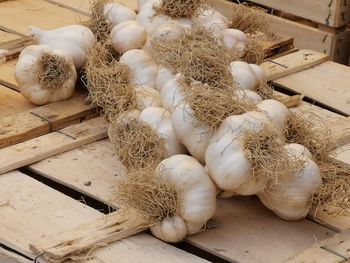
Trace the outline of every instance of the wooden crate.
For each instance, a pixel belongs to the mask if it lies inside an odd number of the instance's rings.
[[[38,107],[27,102],[16,92],[17,86],[13,78],[14,60],[0,66],[0,140],[0,203],[0,245],[0,263],[30,263],[37,255],[29,247],[48,239],[47,247],[56,242],[59,237],[72,230],[82,229],[84,224],[108,219],[105,214],[117,206],[113,196],[113,187],[120,179],[120,165],[106,136],[106,125],[102,119],[95,116],[95,109],[84,101],[85,94],[77,94],[69,100]],[[311,213],[308,219],[292,222],[285,221],[278,218],[254,197],[239,198],[218,201],[218,208],[215,218],[219,223],[214,228],[190,237],[183,243],[176,247],[164,243],[153,237],[148,233],[141,233],[93,251],[89,254],[95,258],[90,263],[149,262],[191,262],[195,263],[214,262],[293,262],[297,263],[326,262],[340,263],[348,259],[348,232],[342,231],[350,227],[350,216],[335,216],[319,213],[315,219]],[[267,61],[262,65],[268,77],[275,85],[296,93],[301,93],[326,108],[303,102],[295,111],[315,112],[328,118],[329,122],[342,121],[350,114],[350,78],[350,68],[331,62],[327,56],[310,50],[301,51]],[[84,10],[79,11],[79,1],[49,0],[44,4],[52,14],[59,13],[62,8],[81,15]],[[350,164],[350,144],[345,144],[338,152],[337,159]],[[32,10],[22,9],[22,12],[44,12],[38,6]],[[17,0],[22,3],[35,5],[36,0]],[[70,14],[64,22],[71,23],[76,19]],[[14,17],[18,14],[7,9]],[[9,30],[19,31],[17,27]],[[3,20],[0,15],[0,27]]]
[[[309,1],[301,0],[292,0],[294,1],[286,0],[248,0],[251,2],[262,5],[269,8],[282,11],[282,12],[290,14],[325,25],[330,27],[337,28],[345,26],[350,22],[350,13],[349,2],[346,0],[307,0]]]
[[[346,22],[341,28],[335,28],[328,26],[293,15],[287,14],[277,10],[274,10],[269,18],[269,24],[272,30],[278,32],[288,35],[293,36],[296,49],[312,49],[327,54],[336,62],[347,65],[350,52],[349,45],[350,47],[350,31],[346,27]],[[267,4],[271,2],[271,6],[266,6],[270,8],[275,8],[282,6],[295,7],[299,6],[299,3],[305,3],[305,5],[315,5],[314,1],[297,1],[292,4],[288,1],[282,1],[278,0],[272,1],[259,0],[257,1],[250,1],[258,3],[262,2]],[[232,8],[229,7],[233,4],[225,0],[215,0],[217,8],[226,13],[232,12]],[[327,1],[332,3],[341,1]],[[307,13],[311,10],[305,9]],[[350,10],[348,6],[349,14]]]

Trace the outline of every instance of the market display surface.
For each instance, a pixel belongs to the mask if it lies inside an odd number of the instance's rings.
[[[152,0],[121,4],[105,0],[88,2],[56,0],[44,1],[16,0],[0,2],[0,58],[0,244],[0,262],[28,262],[33,259],[42,262],[320,262],[345,262],[349,257],[350,159],[350,109],[350,68],[329,61],[328,56],[311,50],[291,50],[292,39],[269,30],[269,16],[259,9],[222,1],[182,1]],[[1,17],[11,12],[11,19]],[[47,17],[48,24],[38,16]]]

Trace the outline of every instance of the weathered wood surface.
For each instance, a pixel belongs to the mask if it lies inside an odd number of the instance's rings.
[[[95,219],[104,218],[105,216],[96,210],[85,205],[17,171],[14,171],[0,176],[0,211],[1,215],[0,234],[0,242],[32,258],[36,256],[33,252],[29,250],[29,245],[47,236],[53,236],[71,228],[88,223]],[[203,263],[207,261],[168,245],[146,234],[142,234],[134,237],[125,239],[115,244],[95,251],[89,254],[95,259],[88,263],[141,262],[144,263],[162,262],[179,263]]]
[[[105,138],[107,135],[107,127],[102,117],[93,119],[47,134],[0,150],[0,174],[25,166],[50,157],[63,152],[68,151],[89,143]]]

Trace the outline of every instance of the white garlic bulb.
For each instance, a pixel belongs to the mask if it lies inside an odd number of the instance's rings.
[[[143,109],[153,106],[158,107],[162,107],[162,104],[160,94],[158,91],[152,88],[150,88],[146,86],[135,86],[134,88],[136,91],[137,100],[140,107]]]
[[[55,102],[66,99],[72,96],[74,92],[77,75],[72,58],[67,55],[65,51],[54,49],[46,45],[38,45],[36,46],[29,46],[22,51],[17,62],[15,70],[15,77],[18,84],[20,92],[29,100],[33,103],[39,105]]]
[[[122,54],[129,50],[134,49],[142,48],[145,43],[147,36],[147,34],[143,27],[135,21],[131,20],[127,20],[121,22],[112,29],[110,35],[112,42],[112,46],[118,53]]]
[[[151,232],[157,237],[168,242],[178,242],[182,240],[189,234],[193,234],[199,231],[214,214],[216,207],[216,190],[215,186],[210,179],[205,170],[194,158],[186,155],[175,155],[162,161],[158,166],[155,174],[178,190],[179,214],[166,217],[161,222],[156,224],[150,228]]]
[[[268,100],[261,101],[261,102],[257,104],[257,108],[262,112],[265,114],[273,121],[277,128],[278,128],[282,131],[284,128],[288,118],[290,116],[290,112],[286,106],[280,102],[276,100],[272,99],[268,99]]]
[[[228,21],[226,17],[224,16],[218,11],[212,8],[208,8],[208,9],[203,10],[203,12],[198,16],[194,18],[194,22],[197,23],[206,29],[212,32],[213,32],[214,35],[218,36],[222,36],[223,30],[227,29],[228,27]]]
[[[265,179],[261,178],[257,180],[252,180],[252,166],[245,149],[245,144],[246,135],[250,132],[256,133],[262,130],[265,125],[271,121],[262,113],[252,111],[241,115],[230,116],[223,121],[217,131],[212,137],[205,153],[205,160],[210,176],[219,188],[223,190],[243,195],[250,195],[258,193],[265,185],[267,183]]]
[[[187,152],[185,147],[180,143],[175,134],[172,126],[171,119],[171,115],[168,111],[163,108],[157,107],[148,107],[141,112],[140,117],[146,123],[158,133],[159,137],[163,139],[165,148],[167,153],[168,157],[172,156],[176,154],[183,154]]]
[[[136,18],[136,14],[134,10],[121,4],[113,3],[109,3],[104,6],[104,15],[109,23],[110,23],[111,27],[112,28],[119,24],[120,22],[128,20],[135,20]]]
[[[203,123],[196,118],[193,111],[189,105],[183,101],[178,104],[175,108],[172,114],[172,123],[175,133],[177,137],[183,145],[185,145],[190,154],[200,162],[204,164],[205,158],[205,152],[209,143],[209,141],[213,134],[213,132],[209,125]]]
[[[30,29],[31,33],[35,38],[38,44],[45,44],[52,48],[64,50],[73,60],[75,65],[76,69],[79,69],[85,64],[87,57],[88,48],[92,46],[96,41],[95,37],[91,30],[85,26],[79,25],[70,25],[63,27],[47,31],[31,26]]]
[[[233,29],[229,28],[231,29],[226,29],[222,31],[223,37],[223,41],[224,47],[235,52],[239,57],[243,57],[247,43],[247,38],[245,34],[241,31],[236,29]]]
[[[230,63],[230,69],[235,81],[241,89],[246,90],[253,90],[257,87],[260,82],[264,81],[265,76],[263,71],[258,65],[250,64],[247,63],[242,61],[235,61]]]
[[[276,184],[272,181],[265,190],[257,195],[265,206],[271,210],[280,217],[287,220],[298,220],[304,218],[307,214],[309,210],[312,195],[322,184],[322,180],[320,175],[320,171],[316,163],[311,158],[310,160],[311,154],[304,146],[296,144],[287,144],[285,147],[289,154],[295,158],[302,160],[305,162],[304,168],[295,174],[291,181],[284,184],[282,183]]]
[[[175,76],[172,70],[169,69],[164,67],[159,67],[156,78],[156,89],[159,91],[161,91],[166,83],[170,80]]]
[[[162,101],[163,107],[170,111],[171,112],[173,112],[176,107],[183,101],[185,97],[183,84],[180,82],[181,78],[181,74],[179,73],[167,82],[165,84],[162,88],[160,93]]]
[[[120,58],[120,62],[127,65],[130,69],[132,73],[131,76],[130,83],[141,86],[145,86],[156,89],[156,78],[158,71],[158,66],[154,59],[150,56],[143,50],[136,49],[132,49],[124,53]]]
[[[234,90],[235,94],[237,94],[238,99],[242,100],[248,103],[256,105],[257,104],[263,100],[260,95],[253,91],[249,90]]]

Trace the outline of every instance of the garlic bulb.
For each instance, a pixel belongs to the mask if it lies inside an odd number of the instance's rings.
[[[151,232],[157,237],[168,242],[178,242],[184,239],[187,234],[193,234],[199,231],[214,214],[216,207],[216,190],[215,186],[210,179],[205,170],[194,158],[186,155],[175,155],[166,159],[159,164],[156,171],[156,175],[175,187],[178,192],[179,210],[179,214],[167,217],[150,228]]]
[[[143,26],[148,34],[150,34],[157,28],[153,26],[152,23],[156,15],[156,10],[155,12],[154,6],[160,5],[161,4],[161,0],[149,0],[143,4],[137,15],[136,20],[139,24]]]
[[[47,31],[34,27],[29,27],[32,34],[35,37],[38,44],[45,44],[51,47],[51,48],[64,50],[68,55],[72,57],[76,69],[79,69],[85,64],[87,55],[88,48],[93,45],[96,41],[95,37],[91,30],[85,26],[79,25],[71,25]]]
[[[147,34],[143,27],[135,21],[131,20],[128,20],[121,22],[113,28],[110,34],[112,42],[112,46],[118,53],[122,54],[129,50],[141,48],[145,43],[147,36]]]
[[[178,73],[163,86],[160,93],[162,101],[163,107],[170,111],[171,112],[184,100],[185,94],[184,96],[183,85],[180,81],[181,79],[181,75],[182,74]]]
[[[174,78],[175,75],[174,74],[170,69],[163,67],[159,67],[156,78],[156,89],[159,91],[161,91],[166,83],[173,78]]]
[[[250,90],[235,90],[235,92],[237,95],[238,99],[245,101],[248,103],[256,105],[257,104],[263,100],[260,95],[255,92],[254,92]]]
[[[233,29],[229,28],[231,29],[226,29],[222,31],[223,37],[223,43],[226,48],[235,52],[236,52],[239,57],[243,57],[247,43],[247,38],[245,34],[241,31],[236,29]]]
[[[260,67],[256,65],[247,63],[242,61],[235,61],[230,63],[230,69],[235,81],[239,86],[241,89],[246,90],[253,90],[258,86],[259,82],[263,81],[265,77],[264,73]]]
[[[64,51],[52,48],[46,45],[38,45],[36,46],[29,46],[22,51],[17,62],[15,70],[15,77],[22,95],[35,104],[40,105],[55,102],[66,99],[72,96],[74,92],[77,74],[71,57],[67,55]]]
[[[136,15],[135,11],[130,8],[120,4],[114,3],[109,3],[104,6],[104,15],[109,23],[110,23],[111,27],[112,28],[119,24],[120,22],[128,20],[134,20],[136,19]]]
[[[194,18],[194,22],[199,24],[199,25],[212,32],[213,32],[214,35],[218,36],[222,36],[223,29],[224,30],[228,28],[228,21],[226,17],[224,16],[218,11],[212,8],[207,8],[209,9],[206,9],[198,16]]]
[[[254,180],[251,179],[251,169],[252,167],[244,146],[245,139],[247,132],[252,132],[256,133],[260,131],[269,120],[267,118],[264,114],[257,112],[248,112],[241,115],[230,116],[224,120],[217,131],[212,137],[206,150],[205,157],[206,164],[210,175],[213,180],[219,188],[225,191],[234,192],[243,195],[250,195],[258,193],[265,186],[266,182],[264,179]]]
[[[269,99],[261,102],[257,104],[257,108],[268,116],[280,130],[283,130],[285,126],[287,120],[290,115],[290,112],[286,106],[277,100]]]
[[[154,106],[157,107],[162,107],[162,104],[160,94],[158,91],[152,88],[150,88],[146,86],[135,86],[134,89],[136,90],[136,94],[139,106],[144,109],[148,107]]]
[[[176,137],[172,126],[171,119],[171,115],[168,111],[163,108],[157,107],[148,107],[141,112],[140,117],[143,121],[147,123],[150,127],[154,129],[163,140],[164,142],[165,148],[169,157],[178,154],[187,153],[186,149],[179,141]]]
[[[258,196],[265,206],[271,210],[280,217],[287,220],[298,220],[304,218],[307,214],[309,210],[312,194],[321,186],[322,182],[319,169],[316,163],[310,158],[311,154],[304,146],[296,144],[287,144],[285,147],[291,156],[303,160],[305,163],[304,168],[299,172],[295,174],[291,181],[286,184],[280,184],[270,183],[265,191],[258,194]]]
[[[173,21],[171,21],[163,24],[156,28],[150,35],[150,41],[156,41],[154,40],[161,41],[169,41],[173,40],[178,39],[182,36],[183,32],[183,31],[180,25],[177,23]]]
[[[158,70],[158,66],[151,56],[149,56],[144,50],[134,49],[128,51],[121,56],[120,62],[126,64],[131,69],[132,75],[130,82],[136,85],[145,86],[156,89],[156,78]]]
[[[172,114],[172,123],[175,133],[177,137],[183,145],[185,145],[190,154],[200,162],[204,164],[205,158],[205,152],[209,143],[209,141],[213,134],[213,132],[209,125],[203,123],[196,119],[193,111],[187,103],[181,102],[174,110]]]

